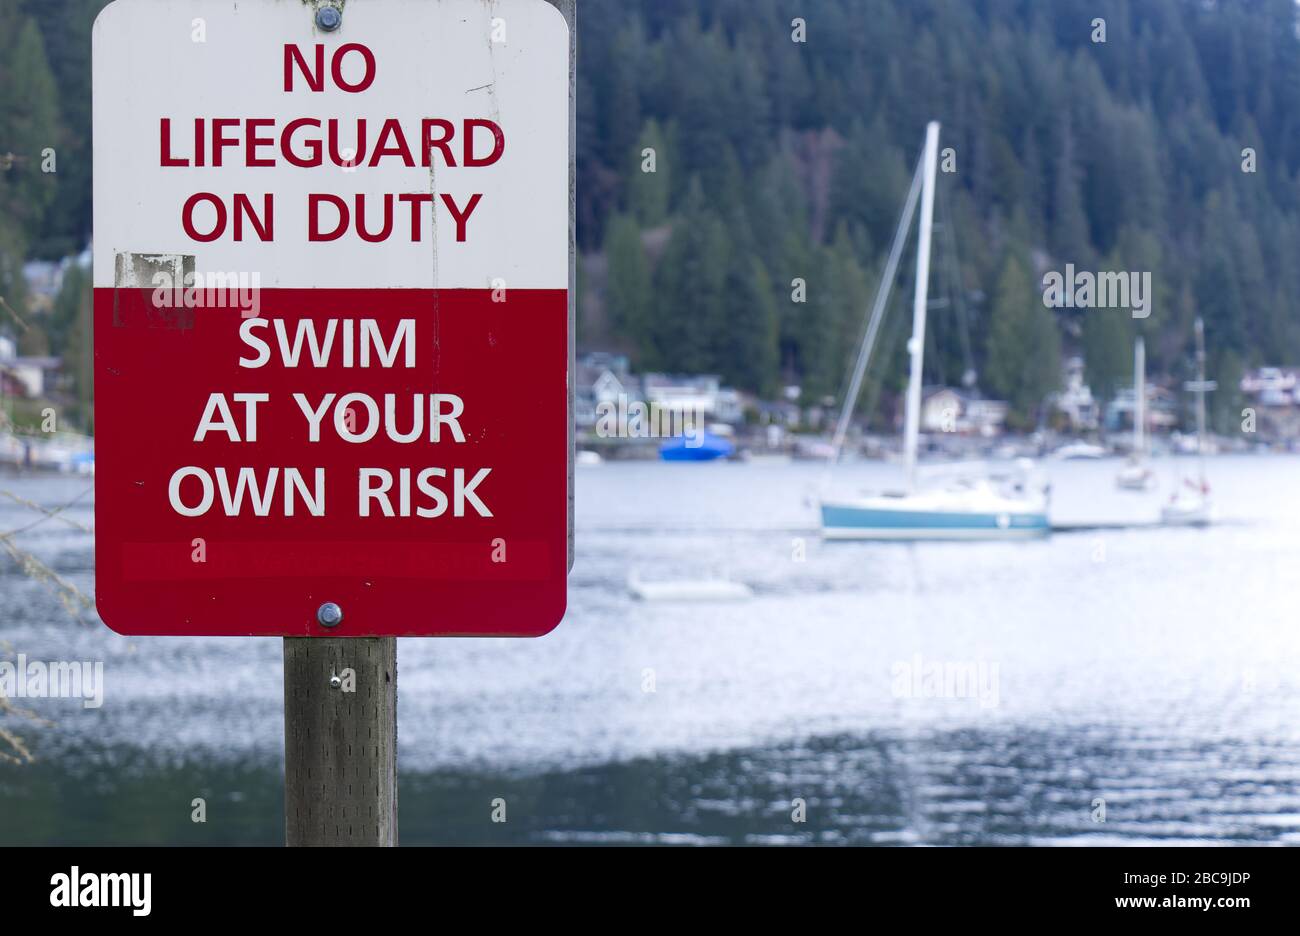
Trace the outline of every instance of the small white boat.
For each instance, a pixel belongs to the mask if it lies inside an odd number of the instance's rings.
[[[1212,511],[1208,488],[1188,481],[1182,489],[1178,490],[1162,508],[1161,515],[1162,524],[1173,526],[1206,526],[1211,523]]]
[[[1183,484],[1176,490],[1168,503],[1162,507],[1161,518],[1164,524],[1174,526],[1208,526],[1212,520],[1212,509],[1209,486],[1205,474],[1205,394],[1217,388],[1217,382],[1205,379],[1205,368],[1204,329],[1202,320],[1198,317],[1195,322],[1196,353],[1198,373],[1197,380],[1186,382],[1183,389],[1197,394],[1197,416],[1196,451],[1198,455],[1198,476],[1196,480],[1184,479]]]
[[[583,467],[593,467],[598,466],[604,463],[603,457],[597,452],[589,450],[580,450],[575,453],[574,462],[576,466]]]
[[[1082,441],[1075,441],[1066,444],[1055,450],[1052,454],[1053,458],[1064,460],[1093,460],[1102,458],[1108,455],[1108,450],[1103,446]]]
[[[1135,340],[1134,361],[1134,372],[1135,376],[1133,426],[1134,434],[1130,459],[1117,475],[1116,484],[1122,490],[1144,491],[1154,486],[1157,478],[1147,462],[1146,423],[1145,353],[1143,339],[1139,337]]]
[[[635,571],[629,575],[627,583],[630,594],[637,599],[647,601],[680,601],[687,602],[744,600],[752,597],[753,591],[748,585],[725,578],[713,577],[701,579],[687,579],[652,581],[643,581]]]
[[[1143,461],[1136,459],[1132,459],[1117,473],[1116,484],[1121,489],[1142,491],[1147,490],[1154,486],[1156,482],[1155,472]]]

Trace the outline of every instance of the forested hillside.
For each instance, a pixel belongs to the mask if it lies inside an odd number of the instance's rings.
[[[585,4],[581,33],[580,230],[588,288],[583,340],[620,343],[646,366],[716,369],[745,386],[769,390],[779,379],[803,384],[806,398],[837,393],[929,119],[943,122],[942,147],[954,148],[957,172],[940,176],[940,217],[953,223],[937,235],[934,293],[951,301],[934,313],[937,349],[928,378],[956,383],[966,364],[958,316],[967,317],[981,389],[1009,398],[1024,412],[1056,385],[1058,349],[1085,354],[1093,387],[1105,395],[1130,376],[1133,328],[1145,330],[1153,372],[1185,372],[1194,316],[1205,316],[1212,368],[1226,386],[1245,363],[1295,362],[1300,355],[1296,310],[1300,289],[1300,53],[1293,0],[641,0]],[[1152,271],[1156,296],[1150,318],[1137,324],[1125,313],[1046,310],[1041,301],[1041,274],[1069,262],[1079,269]],[[883,360],[899,372],[906,315],[896,308]],[[657,174],[640,172],[645,146],[659,152]],[[795,277],[808,281],[807,304],[790,301]],[[793,18],[806,20],[806,43],[792,41]],[[1243,172],[1243,148],[1254,149],[1257,172]],[[1105,43],[1093,42],[1095,18],[1105,19]]]
[[[742,387],[769,393],[786,382],[800,384],[808,401],[839,392],[929,118],[939,120],[957,171],[941,175],[935,278],[934,346],[927,378],[955,383],[972,362],[982,390],[1011,399],[1025,421],[1057,382],[1061,353],[1084,353],[1091,382],[1103,395],[1128,378],[1132,329],[1146,332],[1152,372],[1178,376],[1185,371],[1193,319],[1204,316],[1213,372],[1228,384],[1245,364],[1300,361],[1300,262],[1300,50],[1294,0],[580,0],[578,166],[582,346],[622,348],[642,367],[718,372]],[[0,294],[21,303],[20,259],[59,256],[81,249],[90,233],[89,32],[101,0],[2,0],[0,9],[0,86],[19,91],[0,100],[0,154],[16,154],[0,175]],[[1151,271],[1156,286],[1151,318],[1137,323],[1125,314],[1044,308],[1040,275],[1068,263],[1080,269]],[[892,367],[863,391],[874,396],[897,385],[906,315],[895,309],[878,360]],[[54,140],[59,171],[40,172],[40,152]],[[806,302],[791,301],[796,278],[806,282]],[[1244,148],[1253,149],[1256,172],[1243,171]],[[646,147],[654,149],[654,172],[642,172]],[[56,351],[65,337],[55,322],[49,339]],[[1098,17],[1105,20],[1105,43],[1093,41]],[[804,20],[804,42],[792,38],[794,19]]]

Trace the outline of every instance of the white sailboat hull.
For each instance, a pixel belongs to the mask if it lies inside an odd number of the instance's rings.
[[[1162,510],[1162,524],[1169,526],[1178,526],[1201,527],[1210,525],[1212,518],[1208,507],[1201,507],[1190,509],[1182,509],[1167,507]]]
[[[1205,476],[1203,457],[1206,452],[1205,431],[1206,427],[1205,394],[1217,388],[1217,383],[1205,379],[1205,365],[1204,328],[1202,320],[1198,317],[1195,322],[1194,329],[1196,344],[1197,380],[1183,384],[1185,389],[1197,394],[1197,419],[1196,450],[1202,457],[1198,482],[1184,481],[1184,487],[1176,490],[1170,501],[1162,509],[1161,516],[1163,524],[1171,526],[1204,527],[1211,523],[1212,513],[1209,489]]]
[[[1120,489],[1142,491],[1148,490],[1155,485],[1156,477],[1150,467],[1144,464],[1131,464],[1121,469],[1116,478],[1116,484]]]
[[[1045,536],[1051,531],[1046,499],[1038,497],[1006,497],[989,490],[943,490],[900,496],[876,496],[839,500],[827,499],[821,505],[822,530],[824,538],[835,540],[986,540],[1031,539]]]
[[[1195,493],[1180,493],[1162,507],[1161,516],[1162,523],[1169,526],[1192,526],[1197,527],[1210,525],[1212,518],[1212,506],[1208,497]]]
[[[840,541],[977,541],[1000,540],[1030,540],[1043,538],[1049,533],[1049,527],[1034,525],[1004,529],[988,526],[966,528],[947,526],[869,527],[823,527],[824,539]]]

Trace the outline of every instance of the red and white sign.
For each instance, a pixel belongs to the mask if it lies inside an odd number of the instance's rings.
[[[310,4],[267,0],[115,0],[94,26],[94,265],[97,605],[102,618],[119,633],[210,635],[541,635],[560,622],[566,602],[570,223],[569,34],[563,15],[543,0],[353,0],[334,31],[318,29]],[[342,608],[342,621],[328,628],[317,617],[326,603]]]

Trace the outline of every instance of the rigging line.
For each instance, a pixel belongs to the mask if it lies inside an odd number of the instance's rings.
[[[892,354],[900,350],[905,350],[909,322],[905,322],[901,316],[895,316],[882,323],[881,332],[877,339],[877,343],[882,349],[882,353]],[[887,377],[886,368],[881,367],[871,379],[865,380],[862,392],[864,413],[877,414],[881,397],[886,388]]]
[[[947,197],[939,198],[945,236],[948,243],[948,252],[945,257],[945,265],[952,281],[951,287],[954,304],[954,313],[957,320],[964,361],[963,386],[967,373],[977,376],[974,363],[964,289],[961,280],[961,269],[955,234],[955,215]]]
[[[28,324],[12,307],[1,295],[0,297],[0,307],[6,310],[9,314],[22,329],[25,332],[29,330]]]
[[[943,349],[940,343],[938,328],[927,328],[925,338],[927,350],[925,357],[924,364],[929,366],[932,377],[937,376],[937,383],[941,386],[947,386]],[[938,310],[948,304],[946,299],[930,299],[927,304],[929,309]],[[940,280],[944,279],[941,274]]]
[[[0,489],[0,495],[9,498],[15,502],[40,512],[44,516],[26,525],[6,532],[0,533],[0,537],[10,537],[26,531],[50,519],[57,519],[61,522],[75,529],[92,534],[94,529],[70,517],[61,516],[62,512],[70,508],[94,490],[93,485],[79,493],[71,500],[52,510],[6,490]]]
[[[919,196],[925,168],[923,153],[918,163],[895,234],[886,266],[878,286],[864,340],[861,346],[833,439],[824,483],[828,482],[832,467],[838,461],[856,400],[884,312]]]
[[[94,599],[86,594],[74,584],[63,577],[29,551],[19,548],[14,542],[12,536],[0,537],[0,548],[9,554],[27,576],[42,584],[52,583],[57,587],[60,599],[68,610],[73,613],[80,623],[84,623],[72,608],[68,601],[74,600],[82,607],[88,610],[95,607]]]

